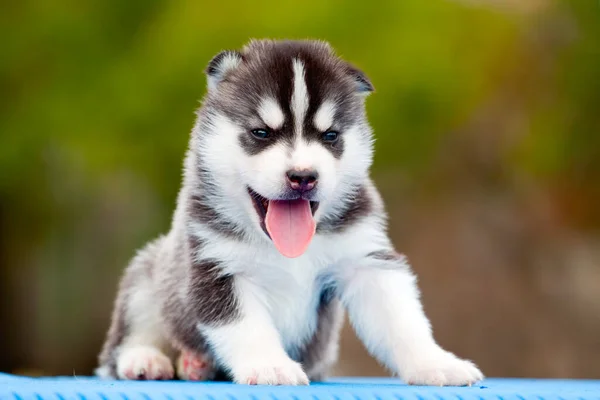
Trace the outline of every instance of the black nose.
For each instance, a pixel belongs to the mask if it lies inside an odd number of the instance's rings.
[[[312,190],[316,186],[318,178],[318,173],[313,170],[290,170],[286,172],[287,178],[289,184],[292,189],[304,192]]]

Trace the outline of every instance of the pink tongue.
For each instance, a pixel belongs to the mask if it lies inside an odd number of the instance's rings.
[[[306,200],[280,201],[273,200],[269,202],[265,221],[267,230],[276,247],[281,254],[287,257],[292,258],[300,256],[306,251],[315,232],[316,224],[313,218],[310,206],[310,202]]]

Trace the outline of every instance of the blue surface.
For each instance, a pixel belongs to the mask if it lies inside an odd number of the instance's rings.
[[[40,400],[44,399],[65,400],[71,399],[80,400],[148,400],[159,399],[168,400],[191,399],[214,400],[279,400],[317,400],[321,399],[342,400],[401,400],[406,399],[425,400],[429,399],[474,400],[526,400],[530,399],[541,400],[549,399],[564,400],[572,399],[579,400],[595,399],[600,400],[600,381],[568,380],[488,379],[478,385],[471,387],[425,387],[407,386],[394,379],[388,378],[337,378],[325,383],[318,383],[303,387],[278,386],[280,387],[235,385],[230,383],[168,382],[105,381],[84,377],[36,378],[19,377],[0,374],[0,400]]]

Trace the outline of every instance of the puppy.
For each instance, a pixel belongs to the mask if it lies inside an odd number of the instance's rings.
[[[474,364],[442,349],[433,338],[430,324],[422,309],[415,278],[405,258],[396,252],[387,235],[385,207],[368,173],[373,159],[373,136],[365,114],[365,98],[374,88],[364,73],[336,56],[328,44],[318,41],[287,41],[253,40],[240,51],[222,51],[207,65],[208,92],[198,112],[185,160],[184,175],[170,232],[147,245],[131,262],[123,275],[97,375],[125,379],[172,379],[175,375],[184,380],[228,379],[245,384],[302,385],[325,378],[337,358],[339,334],[345,308],[358,335],[374,357],[409,384],[438,385],[470,385],[484,377]]]

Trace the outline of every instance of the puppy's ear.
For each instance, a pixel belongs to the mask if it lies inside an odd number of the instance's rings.
[[[356,85],[356,89],[358,93],[366,96],[367,95],[374,91],[374,87],[369,79],[364,72],[355,67],[351,65],[348,65],[348,73],[354,80]]]
[[[237,68],[242,61],[242,57],[239,52],[230,50],[225,50],[216,55],[209,63],[205,71],[207,75],[207,82],[209,91],[215,90],[220,82],[223,80],[227,73]]]

